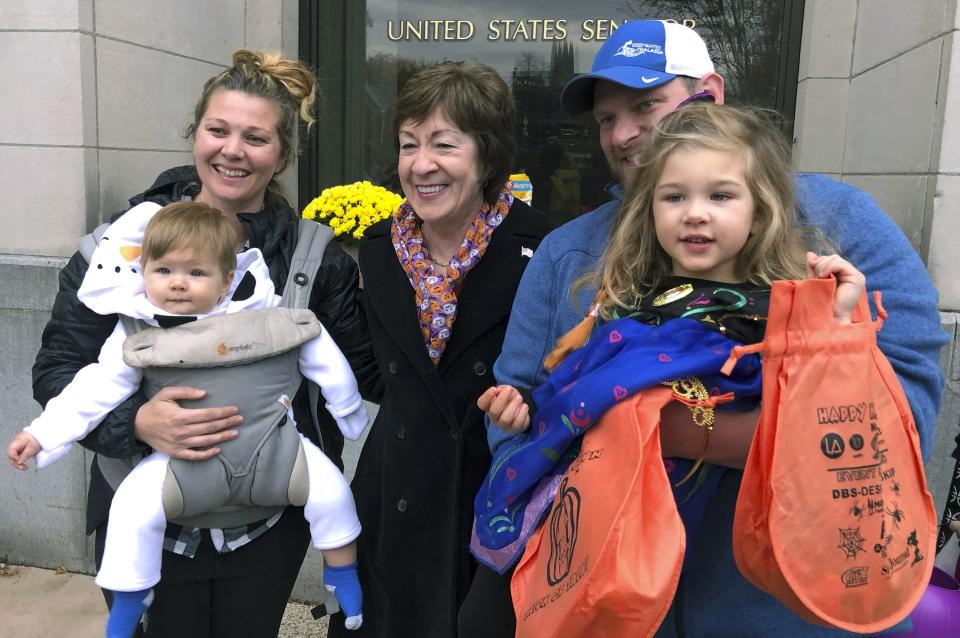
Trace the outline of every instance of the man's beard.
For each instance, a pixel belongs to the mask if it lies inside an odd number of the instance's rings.
[[[622,185],[626,185],[633,172],[639,165],[641,152],[639,149],[634,152],[627,155],[622,155],[618,157],[614,163],[608,161],[608,165],[615,179]]]

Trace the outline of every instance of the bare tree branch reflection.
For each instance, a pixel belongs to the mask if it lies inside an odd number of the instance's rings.
[[[670,19],[678,21],[693,20],[697,31],[705,40],[717,70],[726,80],[726,93],[728,101],[773,107],[776,101],[783,34],[783,19],[784,3],[767,0],[623,0],[619,7],[624,16],[634,19]]]

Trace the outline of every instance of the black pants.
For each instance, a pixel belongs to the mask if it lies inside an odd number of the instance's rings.
[[[511,599],[510,582],[513,572],[512,568],[502,576],[484,565],[479,565],[470,588],[458,614],[458,638],[512,638],[515,634],[516,619]]]
[[[309,531],[301,508],[289,507],[278,522],[266,533],[235,551],[225,554],[218,554],[206,532],[196,555],[191,559],[164,550],[162,562],[162,581],[154,588],[155,598],[147,613],[146,638],[276,638],[283,614],[309,543]],[[98,569],[102,559],[106,527],[105,521],[96,531],[95,556]],[[104,592],[105,597],[110,605],[110,592]]]

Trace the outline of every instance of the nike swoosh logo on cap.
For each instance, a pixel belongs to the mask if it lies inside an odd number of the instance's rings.
[[[658,79],[657,77],[653,77],[649,78],[644,76],[640,76],[643,83],[650,83]]]

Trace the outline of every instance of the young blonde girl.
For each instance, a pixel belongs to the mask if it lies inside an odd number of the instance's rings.
[[[640,156],[599,270],[584,277],[573,287],[594,284],[600,291],[586,320],[559,340],[556,348],[544,361],[550,371],[572,351],[585,343],[598,315],[605,322],[628,314],[642,305],[644,299],[651,301],[663,283],[674,275],[728,283],[750,284],[768,290],[772,280],[835,276],[839,280],[833,316],[845,324],[865,286],[863,275],[838,255],[819,256],[807,249],[829,248],[815,230],[800,227],[796,221],[794,189],[787,140],[765,111],[702,103],[690,104],[665,117],[654,130],[650,144]],[[714,213],[728,217],[731,204],[743,206],[741,218],[748,230],[725,245],[708,237],[703,248],[686,247],[706,254],[705,264],[685,266],[684,236],[675,232],[686,227],[711,227],[713,211],[702,209],[704,196],[714,200]],[[477,402],[496,426],[515,434],[529,427],[529,407],[518,390],[508,385],[490,388]],[[728,160],[730,169],[706,176],[689,175],[697,168],[704,172],[703,159]],[[716,248],[733,257],[728,268],[717,268],[708,255]],[[690,219],[698,214],[709,219]]]
[[[497,448],[489,474],[475,502],[476,515],[472,551],[480,562],[502,574],[510,570],[522,553],[527,540],[550,504],[556,481],[576,455],[582,433],[575,416],[594,424],[615,402],[652,385],[666,383],[696,399],[733,391],[737,398],[729,407],[712,415],[717,433],[710,441],[710,428],[698,429],[686,407],[664,411],[660,435],[665,453],[678,457],[663,459],[688,539],[694,535],[728,465],[742,468],[755,425],[761,387],[759,358],[727,379],[718,370],[733,345],[762,340],[772,280],[811,277],[838,279],[833,316],[846,323],[865,288],[864,276],[838,255],[818,256],[808,248],[823,248],[826,242],[797,225],[788,143],[763,112],[701,103],[687,105],[662,119],[641,157],[598,271],[586,275],[577,283],[599,288],[592,310],[581,324],[562,337],[544,363],[552,376],[532,394],[505,384],[490,389],[477,400],[495,426],[517,435]],[[598,317],[608,324],[588,340]],[[689,375],[694,381],[680,388],[676,379]],[[688,372],[671,377],[680,361]],[[538,428],[529,428],[534,411]],[[723,427],[736,421],[746,427]]]

